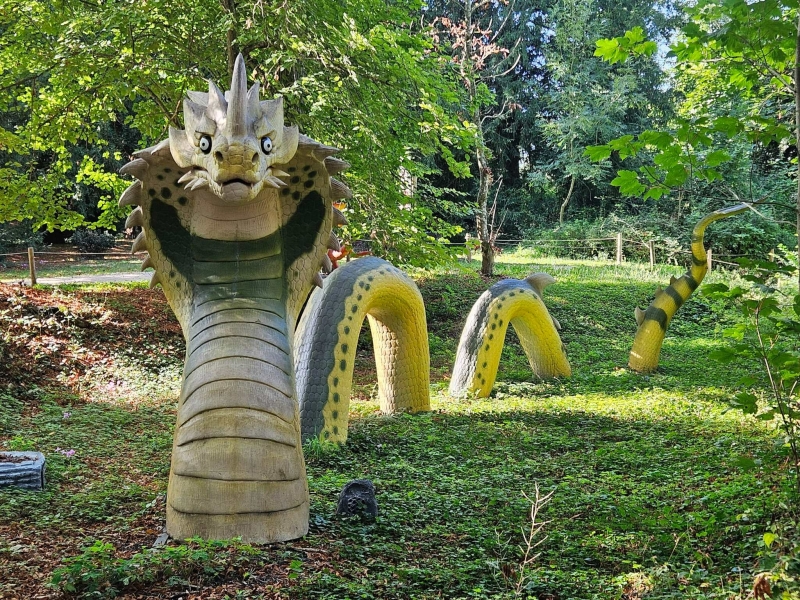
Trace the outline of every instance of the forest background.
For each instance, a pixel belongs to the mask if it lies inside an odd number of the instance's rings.
[[[368,240],[371,252],[403,264],[439,263],[468,234],[482,245],[484,273],[491,273],[495,245],[502,239],[592,239],[621,231],[631,240],[657,240],[673,259],[687,244],[691,226],[702,215],[734,201],[762,199],[758,212],[716,226],[707,238],[718,253],[764,257],[777,247],[795,248],[797,180],[796,91],[797,7],[790,2],[599,0],[299,0],[292,2],[204,0],[178,4],[164,0],[105,2],[101,0],[2,0],[0,10],[0,246],[37,243],[46,231],[92,229],[121,232],[125,215],[115,201],[128,184],[116,171],[136,150],[165,139],[169,125],[181,125],[181,102],[187,90],[205,90],[207,78],[226,86],[236,54],[241,52],[264,97],[284,95],[287,123],[297,123],[304,134],[339,148],[352,167],[344,177],[355,193],[347,208],[350,225],[342,231],[345,241]],[[597,252],[579,244],[572,254]]]

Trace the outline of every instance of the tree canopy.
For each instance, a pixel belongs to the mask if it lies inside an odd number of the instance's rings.
[[[180,5],[162,0],[135,2],[0,0],[0,222],[28,220],[33,228],[70,229],[83,225],[118,230],[124,215],[115,200],[127,183],[115,172],[135,150],[163,139],[169,125],[181,122],[182,99],[188,90],[205,88],[207,78],[226,86],[235,54],[240,53],[267,96],[283,95],[288,120],[319,141],[340,147],[353,168],[345,176],[356,195],[347,207],[350,224],[343,232],[347,240],[366,240],[374,252],[401,262],[431,263],[446,257],[446,243],[471,232],[481,240],[485,259],[499,240],[540,235],[573,222],[602,224],[611,217],[624,219],[634,227],[680,237],[684,219],[731,194],[773,195],[776,222],[795,219],[796,199],[786,197],[796,170],[797,8],[781,0],[709,0],[685,5],[672,1],[656,5],[643,0],[500,0],[496,2],[309,0],[280,4],[259,1],[206,0]]]

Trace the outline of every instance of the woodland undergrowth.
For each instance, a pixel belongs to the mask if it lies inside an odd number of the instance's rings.
[[[646,306],[657,287],[682,271],[678,268],[559,260],[506,251],[498,265],[499,278],[548,271],[558,280],[544,292],[547,305],[560,324],[574,376],[546,382],[533,377],[514,333],[508,333],[493,397],[455,400],[445,394],[463,319],[478,296],[498,278],[480,279],[473,265],[413,272],[426,302],[432,361],[432,412],[391,417],[379,415],[368,327],[359,342],[349,440],[344,447],[313,444],[306,447],[311,503],[311,531],[303,540],[254,548],[235,540],[152,547],[163,528],[165,494],[182,356],[182,335],[160,291],[129,284],[53,289],[0,285],[0,449],[39,449],[48,457],[48,488],[42,493],[0,490],[0,596],[10,597],[155,598],[529,598],[533,599],[752,598],[754,583],[775,593],[793,594],[796,553],[794,464],[781,420],[763,417],[776,403],[768,375],[756,354],[732,353],[729,333],[746,321],[739,298],[695,294],[674,318],[664,343],[659,371],[649,376],[625,368],[635,328],[633,306]],[[339,489],[355,477],[374,481],[380,511],[375,523],[335,519],[333,515]],[[729,272],[714,271],[707,282],[745,289],[749,282]],[[753,394],[755,410],[731,410],[731,401],[744,403]],[[730,359],[724,365],[709,358],[712,354]]]

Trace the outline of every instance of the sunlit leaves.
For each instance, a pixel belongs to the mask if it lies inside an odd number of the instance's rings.
[[[636,172],[627,170],[620,170],[616,178],[611,181],[611,184],[620,188],[620,192],[624,195],[637,196],[643,193],[647,189],[640,181]]]
[[[469,147],[472,137],[449,105],[461,91],[427,35],[414,21],[419,5],[414,1],[404,2],[315,0],[278,4],[244,1],[229,13],[215,0],[184,4],[160,0],[118,3],[87,3],[71,0],[54,5],[39,1],[0,0],[0,24],[8,44],[0,46],[0,88],[12,91],[0,96],[0,144],[5,169],[0,179],[0,219],[17,218],[21,211],[41,223],[70,227],[83,221],[73,202],[76,182],[100,190],[101,224],[112,227],[119,216],[114,197],[120,184],[115,172],[125,157],[100,156],[109,138],[103,127],[133,126],[141,133],[139,148],[165,138],[168,125],[180,125],[181,100],[187,90],[204,90],[210,78],[224,86],[228,83],[226,51],[229,29],[247,62],[250,77],[261,81],[263,96],[284,95],[287,122],[298,123],[304,133],[342,149],[353,166],[344,177],[364,207],[352,223],[366,231],[393,229],[384,219],[391,213],[401,223],[398,206],[405,201],[398,184],[398,169],[440,152],[457,175],[469,175],[458,154]],[[434,220],[420,224],[418,231],[441,232]],[[415,232],[410,229],[396,233],[414,247]],[[95,151],[91,163],[79,158],[85,153]],[[417,246],[428,242],[427,238],[417,238]],[[5,160],[13,150],[15,161]]]
[[[645,33],[643,29],[637,26],[630,30],[626,31],[623,36],[610,39],[601,39],[596,42],[597,49],[595,51],[594,55],[612,64],[622,61],[634,56],[652,56],[657,50],[657,44],[652,41],[646,40]]]
[[[766,144],[788,141],[792,136],[786,113],[767,108],[779,97],[793,102],[795,85],[792,72],[796,37],[797,4],[783,0],[703,0],[685,7],[689,19],[671,48],[671,53],[677,60],[676,71],[689,82],[690,89],[681,111],[681,118],[659,136],[639,136],[640,148],[626,156],[640,155],[645,161],[652,160],[657,168],[647,174],[659,189],[654,196],[649,185],[638,194],[649,198],[662,194],[664,189],[683,189],[694,180],[709,183],[722,179],[719,168],[731,160],[731,153],[724,147],[727,140]],[[595,55],[612,64],[630,59],[636,52],[637,45],[644,43],[641,31],[631,30],[623,36],[599,41]],[[735,96],[739,101],[752,99],[754,109],[736,114],[721,114],[716,108],[720,98],[736,103]],[[591,154],[601,160],[608,158],[597,148]],[[628,184],[625,189],[632,193],[640,189]],[[679,162],[675,161],[675,146],[679,146]],[[626,148],[636,148],[635,143],[626,142]],[[629,175],[620,181],[631,181]],[[663,156],[672,151],[673,157]]]
[[[611,156],[612,152],[612,148],[608,145],[602,145],[598,146],[587,146],[585,153],[592,161],[599,162],[607,159]]]

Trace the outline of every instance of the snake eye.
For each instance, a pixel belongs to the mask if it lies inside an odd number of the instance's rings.
[[[210,152],[212,144],[211,137],[208,135],[202,135],[199,142],[199,148],[204,154],[208,154]]]
[[[264,136],[266,137],[261,138],[261,147],[262,151],[266,154],[270,154],[273,148],[273,144],[271,138],[268,136]]]

